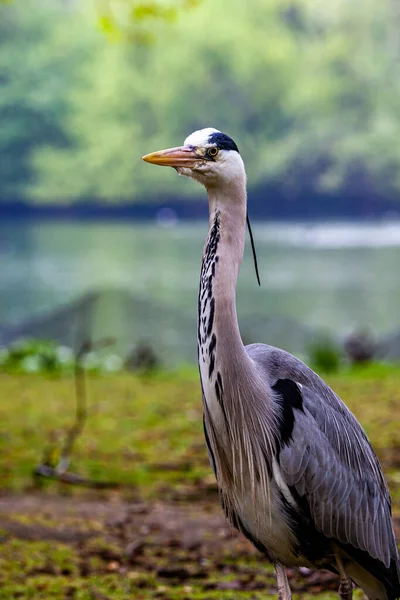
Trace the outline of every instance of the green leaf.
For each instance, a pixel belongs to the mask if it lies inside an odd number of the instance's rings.
[[[113,34],[115,33],[117,29],[115,23],[111,17],[109,16],[104,16],[106,15],[99,17],[98,21],[98,25],[99,27],[104,33],[109,34]]]

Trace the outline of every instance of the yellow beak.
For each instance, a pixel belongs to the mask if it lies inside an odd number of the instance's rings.
[[[195,165],[201,158],[192,147],[187,147],[183,146],[163,150],[151,153],[144,156],[141,158],[146,162],[162,166],[179,167],[186,167],[190,168],[195,166]]]

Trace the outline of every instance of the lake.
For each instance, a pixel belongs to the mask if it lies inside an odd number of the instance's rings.
[[[80,331],[95,338],[113,334],[118,340],[116,351],[125,354],[139,342],[148,342],[169,362],[195,359],[197,288],[202,248],[207,232],[207,222],[177,224],[169,227],[155,224],[95,224],[23,222],[0,224],[0,324],[3,328],[3,344],[21,335],[52,335],[62,343],[73,344]],[[378,223],[287,224],[255,223],[253,227],[257,249],[262,287],[258,288],[248,244],[238,284],[238,310],[242,334],[246,342],[259,341],[280,345],[292,351],[301,353],[308,335],[321,329],[339,338],[357,329],[367,328],[378,335],[400,329],[400,221]],[[80,299],[89,292],[92,309],[85,312],[85,320],[71,321],[72,316],[59,308]]]

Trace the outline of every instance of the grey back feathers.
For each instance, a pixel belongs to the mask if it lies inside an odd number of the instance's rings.
[[[368,552],[374,558],[378,558],[388,569],[392,560],[399,560],[391,522],[391,503],[389,493],[376,456],[364,432],[357,421],[344,404],[324,382],[302,362],[284,351],[266,345],[256,344],[247,348],[250,355],[272,380],[288,378],[301,384],[302,410],[297,411],[291,439],[281,450],[279,459],[281,470],[287,484],[295,489],[299,496],[306,498],[316,527],[328,537]]]
[[[400,596],[400,574],[398,553],[392,526],[390,496],[377,458],[361,426],[336,394],[306,365],[286,352],[264,344],[253,344],[245,348],[264,381],[264,390],[247,388],[229,390],[225,397],[224,417],[230,443],[217,433],[206,408],[205,423],[208,448],[220,487],[224,509],[231,520],[255,545],[274,561],[290,556],[295,563],[330,569],[334,563],[329,540],[352,562],[348,568],[349,575],[361,586],[368,573],[383,583],[378,598],[394,599]],[[285,513],[288,525],[287,540],[290,552],[269,544],[262,527],[245,520],[249,504],[254,503],[263,509],[265,520],[277,520],[276,492],[280,494],[281,511]],[[272,397],[272,411],[260,399]],[[373,579],[371,594],[378,589]],[[249,502],[245,505],[246,489]]]

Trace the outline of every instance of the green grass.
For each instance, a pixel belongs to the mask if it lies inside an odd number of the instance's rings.
[[[233,535],[219,539],[214,525],[207,522],[220,512],[203,439],[201,398],[197,370],[189,368],[175,373],[160,373],[148,378],[125,374],[89,377],[87,381],[89,415],[85,428],[74,449],[71,471],[96,481],[113,481],[121,486],[115,491],[90,492],[54,482],[40,486],[31,473],[41,461],[46,448],[52,447],[55,460],[61,442],[74,417],[75,403],[73,379],[51,379],[36,375],[14,376],[2,374],[0,378],[0,470],[1,496],[11,499],[8,509],[0,509],[0,600],[12,598],[99,600],[139,599],[254,600],[276,597],[272,571],[245,540]],[[327,380],[361,422],[382,462],[393,497],[395,515],[400,516],[400,369],[374,365],[328,376]],[[102,503],[116,517],[126,504],[126,500],[143,502],[152,507],[167,505],[179,510],[189,506],[194,520],[204,518],[200,530],[206,531],[198,550],[182,543],[183,535],[191,526],[188,522],[179,534],[161,532],[159,523],[142,532],[141,516],[135,517],[128,527],[110,524],[110,517],[101,514]],[[337,595],[318,587],[311,591],[296,578],[293,598],[316,597],[320,600],[330,600]],[[126,561],[125,545],[138,538],[144,540],[145,546],[137,559]],[[189,573],[182,580],[156,575],[165,566],[184,567]],[[12,510],[12,498],[34,500],[35,508]],[[92,514],[81,512],[80,503],[97,503]],[[69,541],[64,538],[65,532],[76,532]],[[57,503],[61,493],[65,497],[61,509]],[[260,584],[250,589],[249,580]]]
[[[201,399],[197,371],[192,368],[174,374],[163,373],[150,377],[139,377],[126,374],[105,377],[93,376],[87,379],[89,413],[85,428],[76,445],[70,470],[95,480],[108,480],[139,488],[141,493],[158,493],[160,488],[209,479],[210,471],[203,440]],[[75,401],[73,381],[69,378],[51,379],[35,375],[13,376],[3,374],[0,378],[0,467],[1,487],[19,492],[32,486],[32,473],[35,466],[41,462],[45,448],[51,448],[55,456],[74,417]],[[327,381],[343,399],[363,425],[379,456],[384,460],[388,452],[399,447],[400,389],[400,368],[373,366],[326,377]]]
[[[140,487],[141,492],[157,492],[159,486],[173,485],[209,475],[208,461],[202,438],[202,410],[197,372],[191,370],[178,375],[160,374],[150,378],[125,375],[87,378],[89,413],[84,431],[75,447],[71,470],[91,479],[115,481],[123,485]],[[0,470],[2,487],[16,491],[32,486],[32,470],[42,459],[45,448],[52,448],[55,456],[74,417],[75,405],[73,381],[69,379],[48,379],[37,376],[24,376],[16,377],[4,375],[0,378]]]

